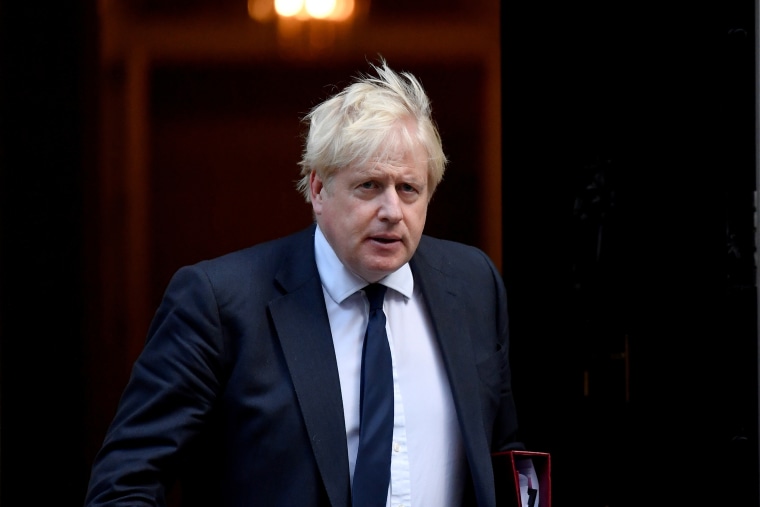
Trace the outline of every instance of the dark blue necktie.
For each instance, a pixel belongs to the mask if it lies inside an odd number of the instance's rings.
[[[393,384],[391,355],[385,328],[386,318],[382,308],[386,287],[379,284],[371,284],[364,288],[370,304],[369,317],[362,353],[360,415],[360,439],[352,486],[352,507],[385,507],[389,488],[393,419]]]

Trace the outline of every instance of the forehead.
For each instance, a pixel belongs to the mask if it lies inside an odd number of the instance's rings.
[[[343,172],[354,176],[358,178],[369,177],[393,177],[411,179],[426,179],[428,174],[428,169],[427,158],[423,150],[417,149],[405,150],[393,153],[387,152],[371,158],[364,163],[351,166]]]
[[[375,153],[362,164],[360,164],[360,168],[368,171],[377,170],[385,170],[421,169],[427,172],[428,166],[428,156],[426,148],[411,132],[399,125],[386,139]]]
[[[382,140],[372,148],[372,151],[359,156],[351,163],[342,167],[336,167],[325,175],[328,181],[335,177],[349,179],[376,178],[393,176],[399,178],[419,180],[430,180],[431,176],[427,148],[422,142],[417,134],[416,122],[412,119],[398,120],[393,127],[387,131]],[[357,153],[361,153],[362,149],[358,149]]]

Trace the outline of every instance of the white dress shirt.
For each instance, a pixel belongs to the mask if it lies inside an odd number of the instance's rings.
[[[421,291],[415,286],[410,266],[406,264],[379,282],[388,287],[383,307],[387,320],[386,326],[393,362],[394,400],[394,423],[391,465],[391,478],[387,505],[393,507],[453,507],[461,504],[464,476],[467,470],[461,435],[455,412],[448,379]],[[328,313],[338,366],[346,427],[350,473],[352,480],[358,448],[360,414],[359,410],[360,390],[361,350],[368,319],[368,301],[360,290],[368,283],[342,265],[318,226],[315,235],[315,254]]]

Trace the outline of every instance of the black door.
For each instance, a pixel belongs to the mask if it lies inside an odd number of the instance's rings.
[[[758,505],[757,311],[755,261],[755,76],[756,38],[754,3],[748,0],[711,1],[683,6],[610,2],[502,2],[504,277],[509,290],[515,386],[527,446],[552,452],[554,505],[559,506]]]

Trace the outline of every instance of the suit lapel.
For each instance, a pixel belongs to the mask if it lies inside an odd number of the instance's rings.
[[[460,297],[464,292],[459,287],[461,280],[446,275],[443,261],[434,259],[433,252],[425,251],[421,243],[420,248],[410,264],[415,280],[420,286],[426,301],[447,373],[469,465],[478,500],[478,505],[492,505],[496,500],[488,500],[488,491],[493,491],[493,475],[491,470],[490,450],[484,431],[480,401],[479,378],[467,323],[469,316],[463,315]]]
[[[340,383],[332,338],[320,280],[314,259],[313,228],[300,235],[294,246],[283,255],[282,269],[276,278],[285,294],[270,303],[269,308],[295,388],[318,467],[332,505],[341,506],[350,504],[350,480]],[[490,451],[484,430],[479,393],[479,379],[467,324],[467,316],[462,314],[460,280],[446,275],[444,260],[435,252],[424,249],[422,243],[410,264],[413,274],[425,297],[446,368],[478,503],[482,506],[492,506],[496,501],[488,496],[494,490],[490,458]]]
[[[349,464],[346,449],[346,439],[340,383],[332,338],[320,280],[314,259],[313,230],[311,234],[305,234],[306,239],[285,255],[282,272],[277,275],[277,280],[286,292],[284,296],[271,302],[269,308],[292,379],[316,460],[331,504],[337,506],[348,505],[350,500]]]

